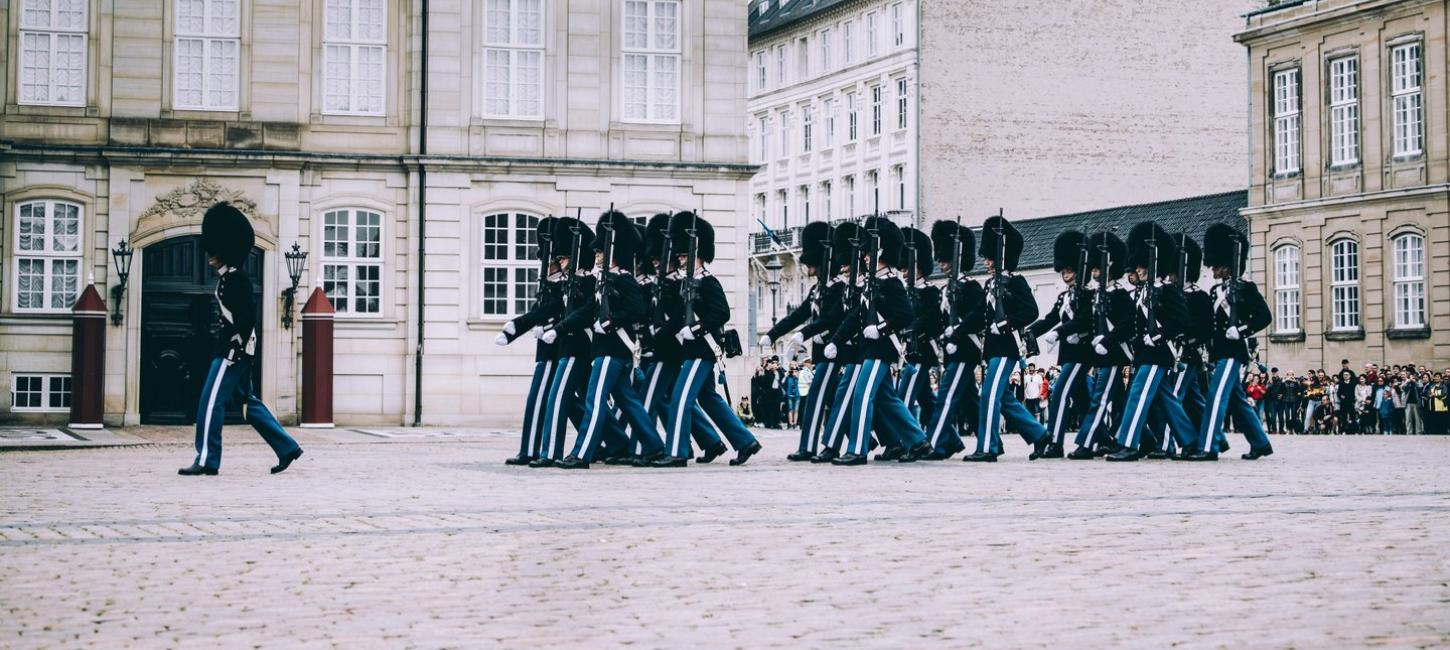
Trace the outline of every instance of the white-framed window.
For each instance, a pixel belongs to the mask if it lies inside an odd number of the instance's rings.
[[[1423,72],[1421,43],[1417,42],[1397,46],[1391,49],[1391,78],[1394,156],[1411,156],[1421,154],[1423,147],[1423,94],[1422,90]]]
[[[1335,330],[1353,330],[1359,328],[1359,278],[1360,274],[1358,245],[1356,241],[1348,239],[1342,239],[1331,243],[1331,298],[1332,316],[1331,327]]]
[[[779,228],[784,229],[789,228],[790,222],[789,215],[790,217],[789,191],[780,189],[777,193],[777,204],[780,210]]]
[[[844,218],[853,218],[856,214],[855,175],[848,175],[843,178],[844,195],[843,197],[845,212]]]
[[[1299,72],[1297,68],[1274,72],[1273,77],[1275,156],[1275,173],[1282,174],[1298,172],[1300,168],[1300,145],[1301,135],[1299,81]]]
[[[484,15],[483,88],[483,114],[489,117],[535,119],[543,119],[544,62],[545,58],[544,0],[486,0]]]
[[[1298,333],[1301,329],[1300,258],[1300,248],[1294,245],[1284,245],[1274,249],[1274,259],[1275,333]]]
[[[791,123],[791,114],[789,110],[782,110],[779,114],[779,120],[781,129],[779,141],[779,149],[778,154],[779,158],[784,159],[790,155],[791,151],[792,130]]]
[[[811,219],[811,195],[809,186],[805,185],[800,185],[797,191],[797,195],[800,201],[802,224],[809,223]]]
[[[832,185],[831,181],[823,181],[820,185],[820,193],[823,203],[822,208],[824,217],[829,220],[834,218]]]
[[[878,28],[879,18],[876,12],[868,12],[866,15],[866,30],[867,56],[872,57],[877,56],[879,49],[879,30]]]
[[[842,22],[842,33],[843,55],[844,63],[848,65],[854,63],[855,44],[854,25],[853,21],[849,21]]]
[[[240,0],[175,0],[176,14],[174,48],[174,109],[233,111],[239,110],[238,94],[240,57]]]
[[[908,108],[907,79],[904,77],[896,79],[897,121],[896,128],[899,130],[907,128],[908,124]]]
[[[857,93],[853,92],[847,92],[845,99],[847,114],[847,142],[855,142],[858,138],[858,124]]]
[[[802,133],[802,153],[809,153],[813,151],[813,132],[814,112],[812,107],[808,105],[801,107]]]
[[[797,67],[797,79],[803,81],[810,78],[809,53],[810,51],[808,37],[801,37],[796,41]]]
[[[892,166],[891,172],[896,191],[895,202],[895,208],[899,210],[906,210],[906,186],[905,181],[904,166],[900,165]]]
[[[623,60],[624,76],[624,118],[629,121],[667,123],[678,123],[680,114],[680,94],[682,69],[681,4],[678,0],[624,0]]]
[[[904,8],[902,3],[897,3],[892,5],[891,9],[893,33],[893,44],[897,47],[904,46],[905,34]]]
[[[833,147],[836,121],[836,102],[833,98],[824,101],[822,114],[824,119],[822,137],[823,135],[823,147],[829,149]]]
[[[377,211],[359,208],[339,208],[324,212],[322,230],[322,261],[323,289],[338,314],[376,315],[381,313],[382,272],[383,268],[383,215]]]
[[[767,73],[765,61],[765,55],[763,51],[758,51],[753,54],[755,66],[756,87],[757,91],[764,91],[767,86]]]
[[[760,222],[764,223],[768,217],[767,209],[766,196],[764,193],[757,193],[754,198],[755,211],[754,212],[755,216]]]
[[[768,119],[763,116],[758,118],[757,151],[757,160],[763,162],[769,157],[769,128]]]
[[[820,47],[820,67],[822,75],[828,73],[832,70],[832,29],[826,28],[820,31],[818,35],[818,40]]]
[[[871,100],[871,115],[872,119],[871,126],[871,135],[875,136],[881,134],[882,130],[882,88],[879,84],[871,86],[870,90]]]
[[[325,114],[380,115],[384,114],[386,35],[386,0],[327,0],[325,6],[323,104]]]
[[[20,11],[19,40],[19,104],[26,105],[84,106],[86,101],[88,39],[87,0],[28,0],[11,6]]]
[[[479,289],[480,316],[487,318],[516,316],[531,310],[537,294],[540,266],[537,256],[537,236],[538,216],[525,213],[498,212],[483,215],[481,219],[481,263]]]
[[[12,392],[11,407],[14,412],[46,412],[69,411],[71,403],[72,381],[69,374],[16,373],[12,375]]]
[[[1332,59],[1329,64],[1330,80],[1331,165],[1347,165],[1359,162],[1359,111],[1358,88],[1358,59],[1355,55]]]
[[[879,193],[880,189],[879,172],[875,170],[869,170],[867,174],[868,189],[869,193],[868,197],[871,201],[870,207],[873,213],[879,213],[880,203],[880,198]]]
[[[78,295],[82,261],[83,208],[79,204],[53,200],[31,200],[16,204],[13,252],[15,311],[28,313],[63,312],[71,309]]]
[[[777,86],[784,86],[787,81],[786,56],[786,45],[778,45],[775,47],[776,61],[776,82]]]
[[[1426,323],[1425,251],[1423,236],[1411,233],[1399,235],[1393,239],[1393,275],[1395,328],[1417,328],[1424,327]]]

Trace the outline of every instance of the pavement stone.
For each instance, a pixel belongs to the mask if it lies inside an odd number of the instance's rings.
[[[847,468],[786,463],[794,433],[763,432],[765,451],[742,468],[717,464],[665,470],[604,467],[576,472],[504,467],[515,439],[486,433],[392,438],[303,435],[307,453],[288,473],[270,476],[270,450],[243,431],[231,433],[220,477],[184,478],[173,473],[192,456],[180,432],[151,431],[145,446],[0,453],[0,647],[168,647],[186,644],[306,647],[920,647],[1447,647],[1450,636],[1450,437],[1274,437],[1276,456],[1252,463],[1233,458],[1212,464],[1028,461],[1019,442],[999,464],[925,463]]]

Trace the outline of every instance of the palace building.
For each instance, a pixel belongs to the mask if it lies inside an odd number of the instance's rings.
[[[30,0],[0,4],[6,46],[0,49],[0,215],[0,391],[0,422],[64,422],[71,384],[71,304],[92,279],[118,320],[105,337],[105,419],[108,424],[190,423],[210,352],[213,283],[198,244],[202,212],[216,200],[232,200],[251,218],[258,238],[250,265],[260,307],[260,393],[285,422],[297,419],[302,328],[284,326],[284,291],[292,287],[285,252],[307,253],[292,316],[315,287],[323,287],[336,310],[335,419],[339,424],[516,424],[532,368],[533,336],[505,349],[491,343],[505,321],[529,307],[539,278],[532,228],[541,217],[581,212],[590,224],[610,205],[631,215],[697,209],[717,227],[720,256],[713,268],[735,303],[743,296],[750,165],[745,129],[746,24],[739,0],[340,0]],[[123,242],[134,250],[123,292],[113,252]]]

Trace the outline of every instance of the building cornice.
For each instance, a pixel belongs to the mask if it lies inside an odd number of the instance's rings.
[[[1245,29],[1232,35],[1235,41],[1246,45],[1278,36],[1284,33],[1308,28],[1335,21],[1358,20],[1366,13],[1401,9],[1410,7],[1430,5],[1444,0],[1362,0],[1323,10],[1314,10],[1308,13],[1301,13],[1283,20]],[[1295,13],[1295,8],[1309,5],[1317,8],[1320,2],[1308,3],[1301,2],[1279,7],[1270,7],[1244,15],[1247,21],[1252,22],[1258,17],[1263,17],[1276,11]]]
[[[121,146],[107,145],[101,146],[0,142],[0,148],[9,158],[80,163],[103,161],[111,163],[157,165],[173,164],[186,165],[204,164],[229,167],[265,167],[286,169],[314,165],[383,169],[405,171],[422,166],[430,170],[535,173],[563,175],[598,175],[600,168],[623,173],[700,178],[717,178],[722,175],[748,180],[760,167],[750,163],[707,163],[662,161],[434,155],[394,155],[328,152]]]
[[[800,31],[810,32],[815,30],[821,23],[838,18],[843,14],[857,10],[863,5],[881,1],[879,0],[849,0],[823,11],[798,19],[780,24],[758,33],[748,35],[748,48],[753,48],[758,44],[768,43],[784,34]],[[791,0],[796,3],[802,0]]]
[[[1239,213],[1247,219],[1259,216],[1274,216],[1280,213],[1309,211],[1346,206],[1358,203],[1374,201],[1387,201],[1414,198],[1431,197],[1438,195],[1450,199],[1450,183],[1442,183],[1411,188],[1386,190],[1348,195],[1248,207],[1242,209]]]
[[[911,48],[837,70],[828,75],[816,77],[808,81],[778,87],[766,93],[747,98],[747,112],[752,113],[775,106],[789,104],[866,79],[874,78],[882,74],[893,74],[903,69],[908,70],[919,63],[917,48]]]

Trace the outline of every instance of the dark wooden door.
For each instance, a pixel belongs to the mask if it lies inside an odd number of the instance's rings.
[[[200,236],[182,236],[149,246],[143,250],[140,392],[140,415],[142,423],[165,424],[194,424],[201,383],[205,380],[212,358],[214,334],[218,328],[218,309],[213,294],[218,276],[208,267]],[[253,281],[258,326],[261,322],[261,278],[263,251],[253,248],[245,269]],[[260,392],[261,366],[259,354],[253,366],[253,388]],[[234,421],[240,417],[240,404],[227,404],[227,420]],[[262,349],[259,330],[258,350]]]

